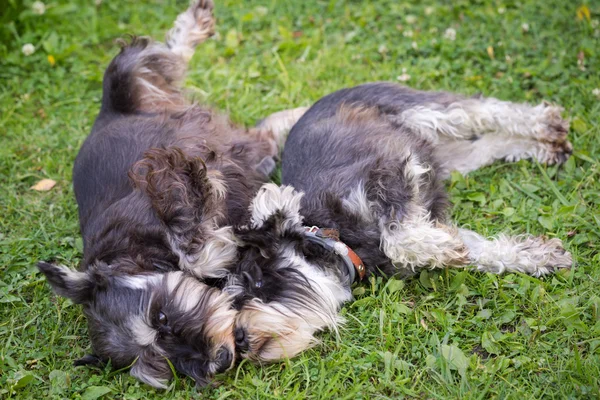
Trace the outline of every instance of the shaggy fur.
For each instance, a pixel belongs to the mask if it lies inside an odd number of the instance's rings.
[[[94,354],[83,357],[77,364],[101,364],[110,361],[115,368],[131,366],[131,374],[154,387],[164,387],[172,374],[169,363],[201,385],[234,364],[234,352],[252,360],[271,361],[293,356],[317,342],[313,334],[325,328],[336,329],[343,320],[338,313],[342,304],[352,298],[347,263],[338,254],[346,248],[338,242],[337,251],[306,238],[306,226],[335,228],[344,242],[360,256],[369,274],[393,275],[421,268],[462,267],[471,264],[487,272],[519,271],[539,276],[571,265],[571,258],[558,239],[500,236],[490,241],[471,231],[456,228],[447,221],[448,200],[441,180],[452,170],[468,172],[499,159],[510,161],[533,157],[544,163],[564,162],[572,150],[566,138],[568,124],[560,118],[560,109],[546,104],[534,107],[487,99],[470,99],[447,93],[420,92],[386,83],[365,85],[328,95],[308,110],[301,108],[274,114],[249,131],[241,129],[207,108],[187,102],[179,86],[196,45],[213,34],[212,1],[199,0],[178,17],[165,46],[140,37],[125,45],[105,72],[101,111],[76,160],[73,175],[85,255],[79,271],[42,262],[39,267],[57,293],[83,305]],[[299,119],[288,138],[283,159],[283,187],[266,183],[284,133]]]
[[[199,0],[178,17],[165,45],[143,38],[135,38],[124,46],[108,67],[104,78],[101,110],[75,161],[73,180],[84,244],[84,258],[79,272],[44,262],[38,265],[56,292],[82,305],[88,322],[93,354],[80,359],[77,364],[111,363],[116,368],[131,366],[131,374],[154,387],[163,387],[172,374],[168,361],[181,373],[191,376],[199,385],[205,384],[212,375],[230,368],[234,361],[234,322],[236,314],[231,296],[200,281],[221,278],[226,272],[222,268],[236,260],[238,244],[229,226],[250,220],[249,203],[274,165],[273,157],[277,155],[276,134],[268,126],[246,130],[235,127],[224,117],[202,106],[187,102],[179,86],[195,46],[213,34],[212,0]]]
[[[375,83],[342,90],[323,98],[307,111],[292,128],[284,148],[282,173],[284,186],[265,185],[252,202],[252,221],[247,230],[238,232],[239,238],[249,250],[230,281],[231,293],[246,297],[236,321],[236,343],[243,356],[252,359],[270,361],[292,356],[315,343],[314,333],[325,328],[335,329],[341,320],[338,314],[341,305],[351,298],[350,286],[341,257],[307,240],[303,233],[306,225],[337,229],[341,239],[360,256],[370,274],[384,275],[409,274],[420,268],[464,267],[472,264],[480,271],[496,273],[515,271],[541,276],[560,268],[571,268],[571,255],[564,250],[560,240],[525,235],[514,237],[504,235],[488,240],[474,232],[457,228],[448,221],[448,200],[442,181],[452,169],[465,173],[498,160],[514,161],[523,158],[533,158],[546,163],[564,162],[573,150],[567,139],[568,123],[560,118],[560,108],[544,104],[536,107],[483,98],[468,98],[448,93],[422,92],[388,83]]]

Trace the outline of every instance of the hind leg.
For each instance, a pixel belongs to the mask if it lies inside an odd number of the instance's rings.
[[[214,5],[212,0],[198,0],[191,5],[186,11],[178,15],[173,28],[166,34],[166,44],[170,51],[179,56],[187,63],[192,58],[196,46],[203,42],[214,34],[215,20],[213,14],[213,9]]]
[[[537,277],[551,273],[560,268],[572,268],[572,255],[564,249],[561,240],[556,238],[550,239],[525,235],[513,236],[501,235],[496,238],[489,240],[472,231],[464,229],[459,229],[459,235],[468,250],[469,261],[481,271],[494,273],[513,272],[522,272]]]
[[[119,55],[112,61],[105,76],[103,109],[124,113],[133,113],[138,112],[151,113],[168,111],[176,112],[185,110],[189,105],[179,87],[185,75],[188,63],[194,52],[195,47],[214,33],[214,19],[212,13],[213,5],[212,0],[199,0],[178,16],[172,29],[168,32],[166,45],[142,37],[134,38],[131,43],[124,45]]]
[[[552,164],[565,162],[572,152],[572,145],[567,139],[569,122],[561,118],[562,108],[544,103],[537,106],[503,101],[492,98],[459,98],[447,103],[425,103],[403,111],[396,119],[415,133],[436,144],[436,155],[446,175],[453,170],[467,173],[499,160],[511,162],[533,158],[543,163]],[[443,100],[447,99],[447,94],[441,94]]]
[[[491,133],[472,140],[457,140],[444,138],[436,145],[435,152],[441,168],[440,172],[442,177],[447,177],[450,171],[458,171],[465,174],[491,164],[496,161],[516,162],[522,159],[534,159],[545,164],[561,164],[567,160],[572,152],[572,146],[568,140],[549,142],[526,137],[510,136],[495,133]]]
[[[271,131],[281,151],[288,133],[295,124],[304,114],[310,107],[297,107],[299,108],[290,109],[274,113],[265,118],[257,123],[257,128],[261,130]]]

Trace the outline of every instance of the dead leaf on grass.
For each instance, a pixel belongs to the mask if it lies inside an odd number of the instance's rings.
[[[42,179],[33,186],[30,188],[37,191],[48,191],[52,189],[56,184],[57,182],[51,179]]]

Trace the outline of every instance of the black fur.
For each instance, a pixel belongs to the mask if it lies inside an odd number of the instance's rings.
[[[228,225],[247,221],[249,200],[267,177],[256,169],[265,158],[273,156],[273,144],[250,131],[234,127],[226,118],[198,105],[187,103],[176,83],[183,79],[185,61],[165,47],[148,39],[133,38],[111,62],[105,73],[101,110],[75,161],[73,180],[84,244],[83,260],[79,272],[40,262],[39,267],[57,293],[82,305],[87,318],[93,354],[77,361],[78,365],[107,363],[109,359],[113,367],[121,368],[133,365],[132,374],[153,386],[162,386],[171,375],[168,358],[179,372],[191,376],[200,384],[205,384],[212,374],[231,367],[234,341],[232,316],[230,331],[219,335],[218,341],[206,330],[215,310],[215,301],[223,301],[219,291],[181,274],[182,258],[199,250],[215,225]],[[192,311],[182,311],[186,295],[167,285],[170,279],[193,288],[195,306]],[[224,204],[215,202],[212,176],[217,177],[226,188]],[[157,323],[156,316],[161,311],[169,320],[169,330]],[[199,1],[194,7],[212,9],[212,1]],[[225,311],[233,305],[229,300]]]

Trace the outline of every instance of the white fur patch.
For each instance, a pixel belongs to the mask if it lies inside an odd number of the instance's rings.
[[[366,222],[375,222],[375,216],[373,212],[373,208],[375,207],[375,203],[368,200],[366,193],[364,189],[364,186],[361,181],[342,201],[343,201],[344,208],[353,213],[358,215]]]
[[[87,275],[86,273],[74,270],[64,265],[55,265],[56,268],[60,269],[61,273],[62,273],[62,277],[65,282],[65,286],[69,287],[81,282],[87,280]]]
[[[470,230],[460,229],[459,234],[469,251],[469,257],[479,270],[499,274],[505,272],[522,272],[537,277],[548,274],[559,268],[571,268],[573,263],[571,254],[565,251],[560,240],[555,238],[549,240],[527,235],[513,236],[501,235],[496,238],[489,240]]]
[[[420,213],[404,221],[392,221],[388,223],[380,222],[381,237],[380,248],[392,262],[395,266],[413,269],[417,267],[441,268],[449,266],[463,265],[466,253],[462,241],[455,235],[453,235],[451,229],[443,229],[429,220],[429,216],[425,213]]]
[[[212,12],[212,5],[208,8],[202,8],[198,6],[198,1],[195,1],[186,11],[178,15],[173,28],[166,34],[166,43],[172,52],[182,57],[187,62],[192,58],[196,46],[214,34],[214,18]]]
[[[166,277],[167,281],[167,287],[178,307],[184,313],[193,310],[199,304],[209,287],[189,276],[185,276],[183,272],[176,271],[178,272],[169,272]]]
[[[297,107],[299,108],[290,109],[274,113],[262,120],[258,126],[259,128],[271,131],[275,137],[278,148],[282,149],[288,133],[295,124],[309,108],[307,107]]]
[[[163,276],[162,274],[153,274],[149,275],[139,275],[119,276],[116,281],[121,285],[127,287],[131,289],[138,289],[143,290],[147,289],[149,285],[153,285],[157,284],[162,280]]]
[[[130,328],[133,335],[137,344],[141,346],[148,346],[154,343],[156,339],[158,333],[153,327],[149,325],[143,317],[135,317],[130,323]]]
[[[132,376],[149,385],[156,388],[163,389],[167,389],[168,379],[157,378],[145,372],[145,367],[140,363],[142,362],[138,360],[135,365],[131,368],[130,373]]]
[[[283,215],[284,219],[282,228],[286,230],[302,224],[303,219],[300,213],[301,200],[303,196],[303,192],[298,192],[291,186],[278,186],[272,183],[267,183],[261,187],[250,205],[251,216],[251,228],[258,229],[273,215],[280,211]]]
[[[230,271],[226,268],[236,261],[238,242],[231,227],[226,226],[214,230],[210,232],[208,237],[199,251],[194,254],[188,254],[179,249],[177,241],[169,237],[172,249],[180,258],[180,268],[189,271],[199,278],[213,277],[218,278],[226,276]]]
[[[440,135],[457,139],[467,139],[475,135],[480,135],[493,132],[508,136],[512,135],[534,137],[538,138],[546,134],[550,120],[556,119],[556,113],[560,117],[560,108],[543,104],[534,107],[527,104],[513,103],[491,98],[482,99],[466,99],[457,101],[447,106],[435,103],[416,106],[406,110],[399,117],[399,121],[412,130],[431,142],[436,143]]]

